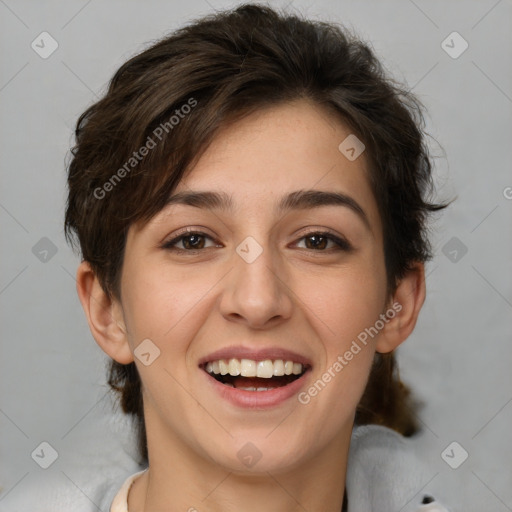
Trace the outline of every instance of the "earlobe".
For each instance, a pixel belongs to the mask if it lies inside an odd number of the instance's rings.
[[[392,304],[396,314],[389,321],[380,333],[376,345],[376,351],[382,353],[387,353],[392,351],[398,347],[410,335],[414,328],[426,295],[424,264],[418,261],[406,274],[400,281],[393,296]]]
[[[88,322],[92,335],[103,351],[113,359],[122,364],[128,364],[134,360],[128,341],[127,332],[123,317],[120,303],[116,299],[111,299],[101,286],[89,263],[84,260],[78,267],[76,280],[77,292]]]

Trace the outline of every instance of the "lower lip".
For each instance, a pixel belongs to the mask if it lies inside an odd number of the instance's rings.
[[[204,375],[212,389],[224,399],[238,407],[258,409],[264,409],[273,407],[281,404],[298,393],[305,384],[309,373],[311,369],[309,368],[301,377],[286,385],[265,391],[248,391],[225,385],[215,379],[202,369],[200,370]]]

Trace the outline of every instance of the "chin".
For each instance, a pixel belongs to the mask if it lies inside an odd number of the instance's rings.
[[[288,438],[288,442],[282,439],[272,439],[268,437],[269,430],[267,429],[264,434],[251,436],[247,435],[237,437],[232,443],[220,442],[216,445],[225,449],[220,453],[213,453],[210,447],[208,451],[210,459],[227,470],[239,474],[255,475],[260,474],[268,476],[267,473],[278,473],[290,471],[303,464],[305,459],[309,458],[312,445],[308,445],[308,452],[304,451],[304,442],[298,439],[295,444]]]

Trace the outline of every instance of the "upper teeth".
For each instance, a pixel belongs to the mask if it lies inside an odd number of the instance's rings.
[[[246,359],[238,359],[232,358],[228,360],[221,359],[216,361],[208,362],[205,369],[209,373],[224,375],[228,374],[232,376],[254,377],[269,378],[275,376],[292,375],[290,374],[298,375],[303,372],[303,365],[292,361],[276,360],[268,360],[258,361]]]

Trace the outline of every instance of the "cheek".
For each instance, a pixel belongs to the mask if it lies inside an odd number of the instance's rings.
[[[382,311],[385,302],[386,282],[381,270],[378,265],[368,264],[348,267],[337,272],[312,274],[307,279],[301,278],[302,283],[297,292],[302,302],[307,306],[304,310],[310,313],[310,321],[319,327],[322,339],[326,341],[326,348],[333,350],[341,350],[367,328],[374,325]]]
[[[123,305],[130,334],[135,345],[142,339],[147,338],[153,339],[158,344],[165,344],[166,348],[171,347],[178,348],[174,340],[182,339],[179,334],[184,329],[190,329],[192,323],[188,321],[194,310],[211,286],[207,279],[191,278],[190,272],[185,275],[177,268],[172,270],[172,277],[168,269],[158,266],[148,266],[127,274],[123,289]]]
[[[340,423],[346,420],[349,411],[354,411],[365,388],[375,352],[376,336],[372,337],[368,333],[378,320],[385,302],[386,280],[383,271],[385,265],[373,264],[377,255],[371,255],[355,264],[328,275],[320,273],[316,276],[309,276],[301,288],[300,295],[306,306],[303,310],[309,313],[309,322],[314,326],[321,343],[317,349],[323,354],[319,359],[319,365],[314,381],[303,397],[303,403],[311,401],[311,409],[334,434]]]
[[[127,266],[123,290],[123,302],[130,346],[135,354],[135,362],[143,384],[145,398],[158,405],[157,410],[179,410],[182,417],[188,406],[193,410],[194,403],[183,404],[188,400],[188,395],[183,396],[183,389],[179,383],[186,381],[188,368],[182,363],[187,360],[190,340],[194,338],[196,330],[203,319],[198,318],[201,308],[200,303],[212,285],[207,279],[197,277],[190,279],[190,272],[186,275],[177,268],[171,269],[149,263],[135,269]],[[137,354],[150,352],[150,361],[147,365],[143,358]],[[148,344],[148,339],[155,345]]]
[[[321,332],[323,357],[309,386],[299,399],[317,423],[322,424],[325,437],[335,436],[341,425],[351,420],[366,386],[374,355],[376,338],[369,336],[366,330],[373,326],[381,313],[381,296],[370,283],[355,279],[353,282],[346,280],[342,290],[332,289],[328,299],[324,299],[323,309],[318,315],[323,321],[316,320],[316,324]]]

